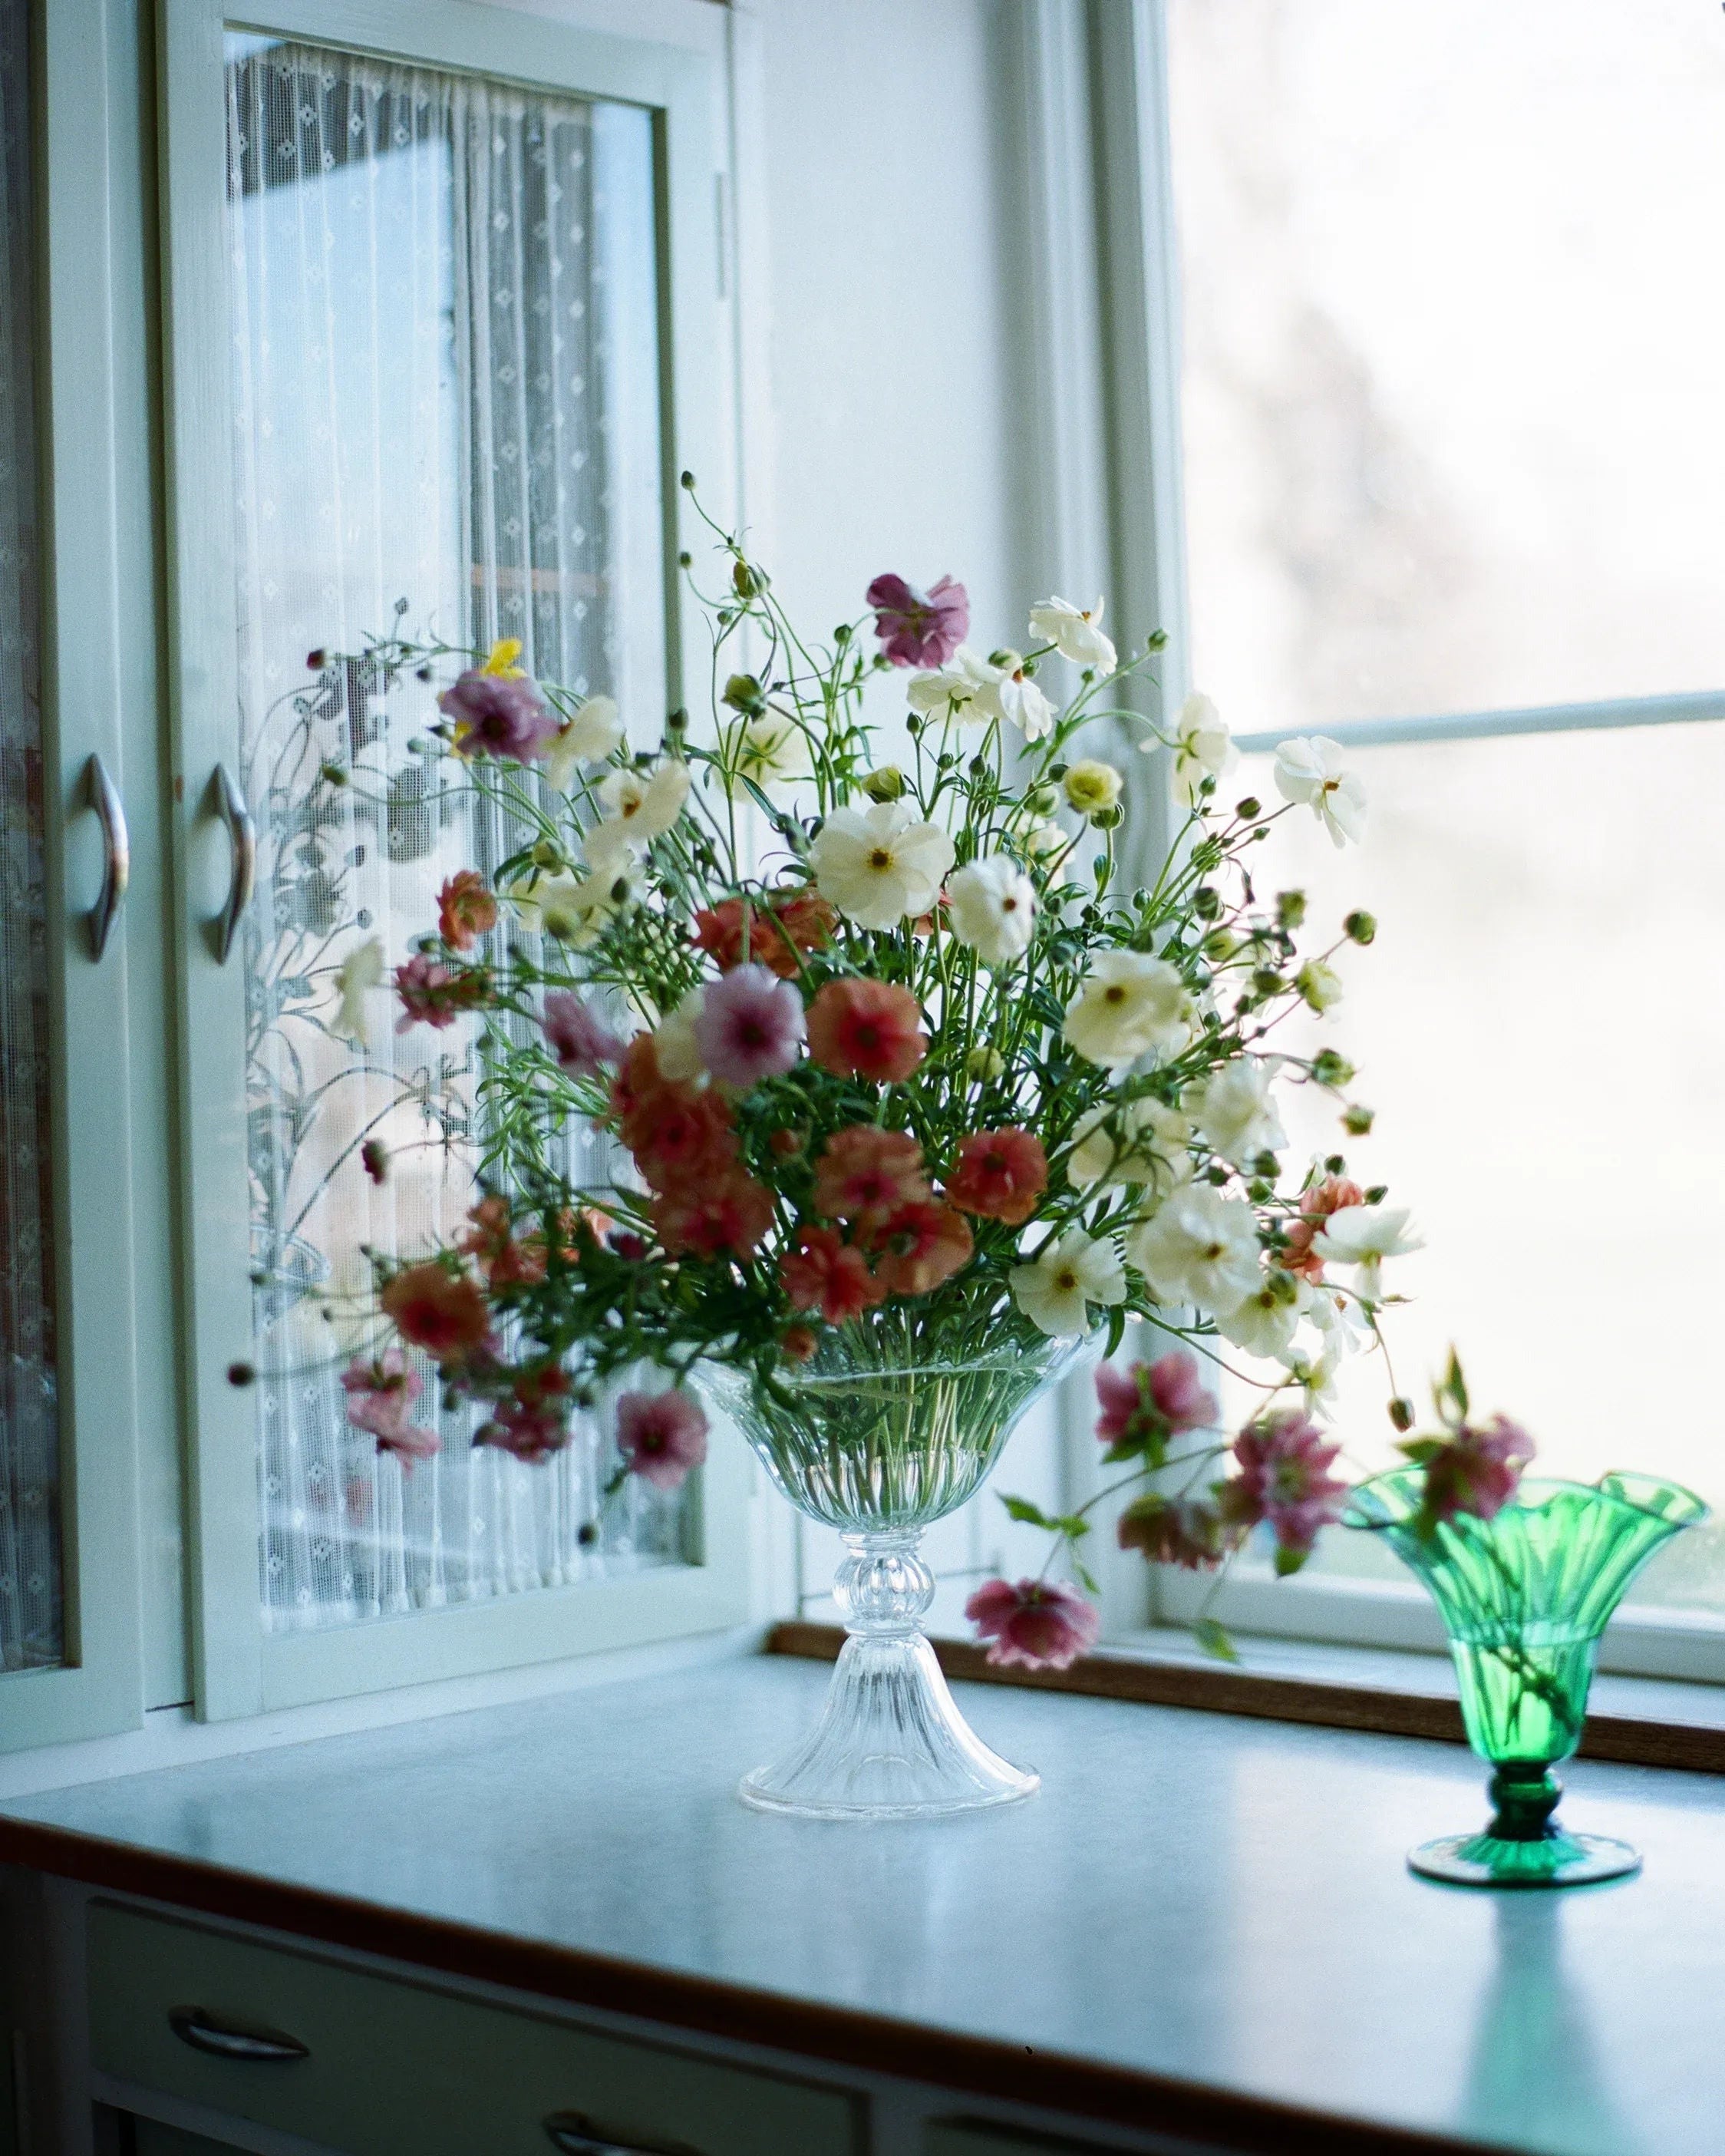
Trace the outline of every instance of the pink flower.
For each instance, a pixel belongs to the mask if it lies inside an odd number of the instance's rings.
[[[506,1450],[528,1465],[540,1464],[567,1445],[571,1435],[568,1420],[573,1385],[566,1373],[555,1363],[515,1373],[509,1395],[499,1403],[491,1419],[476,1432],[474,1442]]]
[[[1101,1631],[1098,1613],[1075,1588],[1063,1583],[1024,1579],[1015,1584],[999,1578],[988,1582],[971,1595],[965,1606],[965,1616],[975,1624],[980,1636],[990,1641],[986,1659],[992,1665],[1063,1669],[1094,1645]]]
[[[737,965],[704,991],[694,1028],[696,1045],[709,1072],[721,1081],[743,1089],[789,1070],[798,1059],[806,1029],[804,1008],[796,989],[764,965],[750,963]]]
[[[1117,1537],[1121,1549],[1139,1548],[1149,1563],[1172,1564],[1192,1571],[1215,1570],[1236,1545],[1243,1531],[1226,1523],[1214,1505],[1202,1500],[1166,1498],[1153,1491],[1134,1501],[1124,1512],[1117,1526]]]
[[[401,1457],[407,1470],[415,1459],[431,1457],[440,1450],[440,1440],[433,1431],[409,1425],[406,1419],[423,1390],[419,1377],[407,1368],[400,1348],[392,1347],[375,1361],[356,1356],[340,1380],[347,1395],[346,1417],[351,1425],[375,1437],[379,1453],[392,1452]]]
[[[1533,1440],[1523,1428],[1504,1416],[1496,1415],[1482,1425],[1466,1424],[1427,1457],[1424,1514],[1432,1522],[1449,1520],[1464,1512],[1489,1522],[1513,1496],[1523,1470],[1536,1451]]]
[[[950,577],[942,577],[925,594],[895,573],[878,575],[867,588],[867,603],[876,610],[876,633],[882,641],[885,656],[895,665],[928,668],[943,667],[965,638],[970,621],[966,589]]]
[[[1340,1449],[1339,1443],[1326,1443],[1322,1429],[1298,1409],[1287,1409],[1247,1424],[1234,1441],[1236,1475],[1222,1486],[1219,1502],[1226,1517],[1241,1529],[1267,1522],[1276,1534],[1277,1571],[1294,1571],[1309,1553],[1320,1528],[1339,1518],[1349,1486],[1327,1473]]]
[[[1195,1357],[1184,1349],[1168,1352],[1153,1364],[1137,1363],[1125,1373],[1106,1363],[1097,1370],[1094,1384],[1102,1409],[1096,1428],[1097,1438],[1124,1457],[1131,1451],[1157,1447],[1191,1430],[1213,1427],[1221,1417],[1218,1399],[1203,1387]]]
[[[855,1075],[868,1081],[883,1084],[903,1081],[921,1063],[929,1044],[921,1029],[922,1009],[914,995],[903,987],[857,978],[829,980],[816,993],[808,1011],[810,1051],[815,1061],[837,1075]]]
[[[697,1399],[678,1388],[655,1394],[627,1392],[618,1399],[616,1417],[617,1447],[630,1470],[656,1487],[668,1491],[679,1487],[692,1470],[704,1463],[707,1455],[707,1417]]]
[[[458,753],[468,757],[490,757],[525,762],[545,756],[550,739],[560,732],[560,722],[545,707],[535,685],[524,677],[496,675],[475,667],[466,671],[438,698],[440,708],[453,724],[453,745]]]
[[[817,1162],[813,1199],[815,1210],[827,1218],[861,1221],[880,1219],[903,1205],[929,1200],[931,1194],[923,1172],[923,1154],[916,1140],[906,1132],[888,1131],[870,1125],[852,1125],[838,1130],[827,1141]]]
[[[482,968],[452,968],[421,953],[412,957],[396,970],[396,987],[404,1009],[395,1029],[399,1035],[422,1021],[440,1030],[448,1027],[460,1014],[479,1008],[491,998],[490,975]]]
[[[600,1076],[602,1066],[620,1062],[626,1045],[595,1018],[583,1001],[572,992],[560,989],[546,994],[542,1023],[546,1042],[561,1069],[572,1075]]]

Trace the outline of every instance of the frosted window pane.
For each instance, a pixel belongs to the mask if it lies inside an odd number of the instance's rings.
[[[1717,393],[1725,288],[1714,267],[1725,214],[1725,42],[1719,9],[1683,0],[1447,0],[1431,7],[1365,0],[1170,0],[1173,161],[1182,277],[1185,479],[1194,675],[1241,732],[1370,716],[1515,706],[1725,687],[1725,402]]]
[[[1714,954],[1725,946],[1725,884],[1717,830],[1725,788],[1725,726],[1692,725],[1361,751],[1373,819],[1363,848],[1337,853],[1304,810],[1282,820],[1262,851],[1262,885],[1308,890],[1314,936],[1363,903],[1379,918],[1377,942],[1346,956],[1347,999],[1305,1041],[1336,1045],[1361,1068],[1354,1091],[1379,1111],[1374,1135],[1355,1141],[1292,1088],[1289,1160],[1339,1147],[1361,1183],[1389,1182],[1429,1238],[1426,1251],[1395,1262],[1393,1282],[1415,1299],[1385,1319],[1401,1385],[1422,1407],[1451,1341],[1461,1348],[1476,1400],[1525,1422],[1549,1471],[1589,1479],[1615,1466],[1676,1476],[1725,1510],[1715,1350],[1725,1275],[1717,1221],[1725,1172],[1718,1084],[1725,1065],[1725,1004],[1714,979]],[[1672,1543],[1646,1574],[1636,1597],[1725,1612],[1725,1530],[1713,1524]],[[1338,1426],[1359,1466],[1390,1464],[1382,1364],[1353,1365]],[[1369,1538],[1336,1535],[1322,1546],[1317,1569],[1361,1569]],[[1247,758],[1236,776],[1240,789],[1276,798],[1268,758]]]
[[[325,1625],[600,1578],[681,1558],[681,1504],[633,1482],[591,1547],[582,1535],[610,1459],[604,1424],[591,1419],[548,1468],[471,1447],[472,1411],[438,1415],[430,1372],[419,1420],[439,1420],[443,1451],[407,1472],[346,1424],[324,1308],[364,1285],[363,1245],[407,1257],[453,1231],[471,1202],[472,1046],[464,1029],[395,1036],[393,998],[374,993],[365,1053],[333,1035],[335,966],[372,934],[396,963],[436,916],[436,891],[458,868],[494,865],[515,843],[502,816],[445,797],[409,745],[434,716],[432,687],[373,640],[405,634],[473,646],[518,636],[529,670],[581,691],[612,693],[642,736],[656,739],[665,709],[653,157],[645,112],[238,35],[228,41],[228,231],[232,299],[243,784],[260,828],[259,897],[248,921],[248,1060],[264,1621],[274,1628]],[[373,1184],[360,1151],[369,1137],[388,1149],[388,1182]]]
[[[0,0],[0,1669],[51,1666],[63,1660],[49,1114],[48,981],[43,850],[44,801],[38,641],[38,464],[34,422],[33,211],[29,163],[30,114],[25,0]]]

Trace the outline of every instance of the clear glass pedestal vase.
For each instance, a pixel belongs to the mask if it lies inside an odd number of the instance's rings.
[[[1414,1849],[1406,1861],[1415,1873],[1454,1885],[1541,1889],[1599,1881],[1638,1871],[1640,1854],[1620,1840],[1568,1832],[1554,1816],[1563,1790],[1552,1767],[1574,1754],[1580,1739],[1600,1635],[1635,1575],[1672,1534],[1707,1517],[1707,1507],[1683,1487],[1636,1475],[1608,1474],[1594,1486],[1542,1478],[1523,1480],[1514,1498],[1488,1522],[1465,1513],[1422,1534],[1417,1524],[1425,1481],[1417,1470],[1398,1470],[1364,1483],[1352,1494],[1345,1524],[1381,1533],[1429,1589],[1444,1620],[1457,1674],[1464,1725],[1472,1748],[1491,1765],[1492,1818],[1482,1831],[1441,1837]]]
[[[819,1722],[786,1757],[746,1776],[738,1793],[752,1807],[806,1817],[856,1820],[939,1817],[1016,1801],[1036,1793],[1039,1778],[1000,1758],[971,1731],[956,1706],[923,1627],[935,1584],[918,1549],[923,1531],[980,1489],[1021,1415],[1088,1351],[1085,1340],[1047,1338],[1014,1317],[997,1317],[975,1342],[944,1326],[933,1337],[903,1307],[888,1309],[827,1333],[810,1364],[775,1372],[768,1383],[721,1366],[703,1372],[703,1385],[744,1433],[781,1491],[806,1516],[839,1530],[847,1548],[833,1589],[847,1630]]]

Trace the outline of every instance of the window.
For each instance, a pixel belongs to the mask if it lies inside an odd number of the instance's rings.
[[[1725,1036],[1707,968],[1725,919],[1715,824],[1725,788],[1724,420],[1712,365],[1725,301],[1705,265],[1725,207],[1725,35],[1719,16],[1684,0],[1388,9],[1359,0],[1237,6],[1168,0],[1170,136],[1185,336],[1180,375],[1192,681],[1213,695],[1248,749],[1318,731],[1351,745],[1373,801],[1365,845],[1338,858],[1313,829],[1285,824],[1265,854],[1277,883],[1306,887],[1320,920],[1364,903],[1382,924],[1323,1034],[1358,1063],[1379,1132],[1357,1147],[1325,1123],[1292,1132],[1297,1148],[1336,1149],[1415,1205],[1430,1246],[1401,1276],[1416,1301],[1389,1328],[1403,1390],[1418,1395],[1453,1337],[1477,1394],[1528,1423],[1548,1471],[1590,1477],[1612,1465],[1646,1467],[1723,1498],[1706,1354],[1724,1274],[1712,1219],[1725,1167],[1717,1108]],[[1640,1588],[1641,1623],[1613,1636],[1619,1656],[1693,1675],[1724,1669],[1725,1541],[1717,1526],[1673,1545]],[[1337,1536],[1305,1580],[1262,1594],[1243,1567],[1236,1619],[1272,1628],[1413,1636],[1370,1575],[1380,1553]],[[1386,1465],[1391,1440],[1375,1368],[1349,1381],[1338,1425],[1359,1465]],[[1229,783],[1274,800],[1266,755]]]

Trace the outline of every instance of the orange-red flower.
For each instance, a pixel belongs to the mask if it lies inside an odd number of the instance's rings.
[[[957,1163],[945,1182],[946,1201],[969,1214],[1018,1225],[1029,1218],[1047,1184],[1047,1160],[1043,1145],[1037,1137],[1019,1127],[968,1136],[960,1142]]]
[[[854,1220],[884,1216],[904,1204],[928,1199],[931,1194],[924,1173],[921,1147],[909,1134],[859,1124],[838,1130],[827,1142],[817,1165],[814,1196],[815,1210],[827,1218]]]
[[[1312,1246],[1332,1213],[1364,1204],[1364,1191],[1353,1182],[1332,1176],[1306,1191],[1301,1199],[1301,1215],[1287,1226],[1285,1247],[1277,1254],[1277,1262],[1287,1270],[1315,1283],[1324,1278],[1324,1260]]]
[[[966,1264],[974,1250],[971,1229],[960,1214],[939,1201],[924,1200],[901,1206],[874,1231],[870,1240],[878,1254],[875,1276],[889,1294],[926,1295]]]
[[[775,1209],[770,1194],[761,1184],[740,1168],[732,1168],[718,1178],[704,1178],[673,1193],[662,1194],[655,1199],[652,1210],[655,1228],[668,1255],[712,1257],[725,1252],[745,1255],[757,1248],[772,1225]]]
[[[839,1075],[854,1075],[874,1083],[898,1082],[908,1077],[924,1059],[929,1043],[919,1026],[923,1014],[915,997],[903,987],[868,980],[847,978],[829,981],[819,990],[807,1009],[807,1035],[810,1055],[817,1064]]]
[[[518,1240],[513,1235],[511,1209],[507,1198],[494,1194],[480,1200],[469,1212],[470,1228],[457,1242],[458,1250],[475,1257],[489,1285],[494,1287],[513,1284],[534,1284],[544,1280],[548,1270],[545,1237],[535,1233]]]
[[[479,935],[494,927],[498,916],[498,902],[479,871],[463,869],[444,883],[438,895],[439,927],[443,939],[452,948],[463,952],[471,949]]]
[[[831,905],[815,891],[806,889],[762,904],[735,896],[694,915],[694,942],[725,972],[747,960],[765,966],[781,979],[794,978],[801,970],[801,955],[825,948],[830,943],[837,917]]]
[[[781,1352],[789,1358],[798,1363],[806,1363],[814,1356],[818,1344],[816,1336],[810,1327],[803,1325],[792,1325],[781,1335],[779,1343]]]
[[[490,1313],[481,1290],[471,1276],[432,1260],[401,1270],[387,1282],[380,1298],[382,1309],[405,1341],[422,1348],[442,1365],[462,1362],[486,1343],[491,1333]]]
[[[818,1310],[829,1324],[845,1324],[883,1299],[887,1290],[871,1275],[864,1252],[854,1245],[847,1245],[830,1228],[804,1224],[799,1232],[797,1250],[781,1258],[781,1281],[793,1306],[801,1311]]]
[[[729,1174],[735,1167],[737,1147],[730,1110],[717,1093],[664,1080],[659,1073],[651,1035],[641,1033],[629,1045],[611,1093],[621,1135],[649,1186],[662,1193]]]

